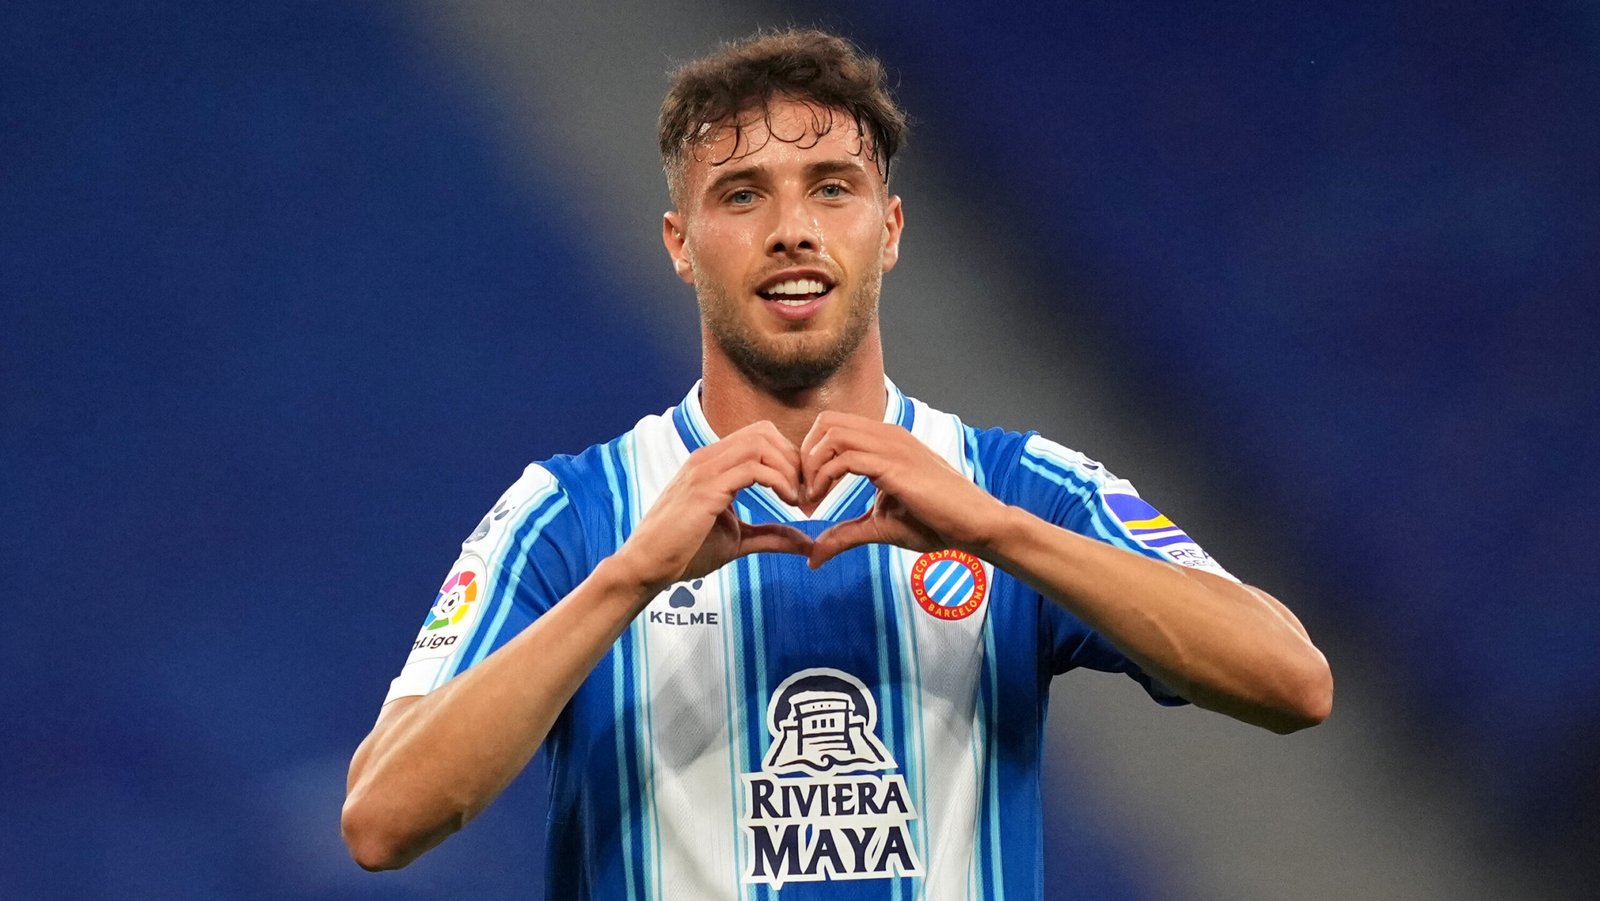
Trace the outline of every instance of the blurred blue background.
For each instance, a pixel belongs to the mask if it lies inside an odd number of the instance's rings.
[[[919,5],[810,3],[732,13],[689,2],[567,10],[514,3],[6,4],[0,17],[0,557],[13,587],[4,658],[10,709],[0,732],[0,897],[35,899],[532,897],[541,872],[542,788],[533,771],[479,821],[408,871],[372,876],[347,861],[336,837],[344,771],[462,538],[526,462],[606,439],[679,399],[697,373],[693,302],[659,253],[653,114],[672,64],[762,24],[819,23],[842,30],[889,63],[915,124],[895,189],[907,199],[907,262],[884,286],[891,372],[908,391],[981,425],[1000,398],[1045,397],[1014,421],[1108,460],[1242,576],[1277,591],[1304,617],[1341,679],[1334,720],[1285,741],[1225,730],[1143,773],[1115,765],[1128,739],[1217,728],[1116,693],[1111,717],[1060,726],[1093,749],[1053,755],[1048,854],[1057,898],[1577,897],[1600,876],[1600,577],[1591,548],[1600,320],[1600,8],[1588,3],[1279,5],[1088,4],[1004,7],[951,0]],[[1262,856],[1206,835],[1233,829],[1299,836],[1297,851]],[[924,334],[981,334],[976,360],[951,370]],[[1202,793],[1231,758],[1259,773],[1220,808]],[[1410,867],[1463,867],[1459,883],[1431,883]],[[993,290],[951,290],[950,266]]]

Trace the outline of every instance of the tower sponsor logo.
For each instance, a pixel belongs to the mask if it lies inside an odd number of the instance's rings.
[[[981,606],[987,594],[987,575],[980,559],[973,555],[959,550],[947,549],[921,555],[912,565],[910,578],[913,596],[924,611],[942,620],[959,620],[968,617]]]
[[[482,560],[468,553],[460,558],[440,588],[414,643],[409,660],[415,660],[444,656],[452,652],[462,636],[468,633],[482,598],[485,567]]]
[[[769,701],[767,723],[771,739],[760,772],[743,774],[744,802],[740,824],[745,850],[744,882],[781,886],[787,882],[875,879],[922,875],[924,871],[909,824],[919,818],[903,775],[888,772],[899,765],[877,735],[877,705],[862,681],[838,669],[814,668],[794,673],[780,684]]]

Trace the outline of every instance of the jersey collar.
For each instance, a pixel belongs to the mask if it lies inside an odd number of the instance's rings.
[[[836,483],[811,516],[785,502],[764,485],[753,485],[740,493],[739,501],[750,507],[764,510],[779,521],[836,520],[840,513],[855,506],[863,494],[872,490],[871,482],[862,476],[852,474]],[[696,381],[684,399],[673,411],[673,420],[680,438],[690,453],[719,439],[706,419],[701,402],[702,381]],[[911,430],[915,420],[914,404],[885,375],[886,403],[883,421]]]

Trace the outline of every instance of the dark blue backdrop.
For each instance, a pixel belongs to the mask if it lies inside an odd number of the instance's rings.
[[[603,439],[676,400],[693,377],[693,353],[656,347],[583,233],[568,225],[562,183],[511,183],[490,150],[469,89],[427,62],[384,8],[311,4],[247,9],[151,3],[128,6],[13,4],[0,13],[0,554],[11,582],[0,890],[8,897],[395,897],[416,892],[504,897],[539,871],[538,852],[486,827],[399,876],[365,877],[332,841],[339,777],[460,539],[526,461]],[[1059,323],[1103,334],[1120,372],[1183,429],[1246,509],[1272,511],[1270,528],[1309,551],[1323,590],[1297,604],[1316,629],[1364,650],[1426,744],[1469,773],[1508,838],[1553,855],[1596,849],[1600,614],[1584,513],[1600,499],[1586,464],[1594,452],[1600,187],[1600,12],[1585,4],[1429,8],[1361,2],[1322,12],[1088,5],[1030,10],[947,3],[814,8],[893,62],[921,128],[912,153],[961,173],[977,199],[1012,211],[1017,262],[1064,284]],[[1111,873],[1097,897],[1138,887],[1119,850],[1067,822],[1059,840]],[[533,779],[487,816],[520,817],[540,804]]]

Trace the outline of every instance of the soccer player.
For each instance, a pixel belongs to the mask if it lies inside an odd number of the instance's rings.
[[[551,769],[548,898],[771,898],[778,887],[801,898],[1037,898],[1042,895],[1039,769],[1049,678],[1078,666],[1128,673],[1162,704],[1192,703],[1283,733],[1321,722],[1331,709],[1330,669],[1295,617],[1270,595],[1237,581],[1174,524],[1098,463],[1037,435],[977,429],[902,394],[884,375],[877,311],[882,277],[897,261],[904,211],[888,180],[906,120],[885,89],[883,67],[837,36],[790,30],[733,44],[678,71],[662,109],[659,140],[675,210],[664,215],[663,239],[673,267],[699,298],[704,375],[679,405],[605,444],[529,466],[464,543],[372,731],[353,757],[341,827],[354,858],[370,870],[404,866],[480,813],[545,745]]]

